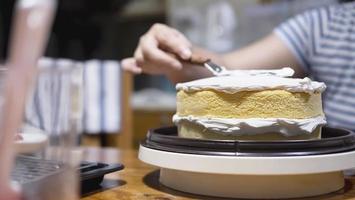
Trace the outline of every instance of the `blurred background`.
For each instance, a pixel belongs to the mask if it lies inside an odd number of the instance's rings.
[[[120,60],[126,57],[132,56],[140,36],[146,32],[154,23],[165,23],[180,30],[195,44],[217,52],[224,52],[239,48],[265,35],[281,22],[292,16],[305,10],[338,2],[337,0],[320,0],[314,1],[302,0],[174,0],[60,0],[57,14],[46,52],[46,57],[57,58],[67,58],[84,61],[92,59],[109,60]],[[132,90],[122,95],[128,102],[126,112],[122,114],[122,119],[130,119],[124,122],[128,127],[126,131],[131,133],[132,144],[136,146],[138,141],[144,137],[148,128],[170,125],[172,116],[175,112],[175,89],[165,77],[158,76],[138,75],[122,84],[131,84],[127,90]],[[6,51],[9,35],[14,0],[0,0],[0,53],[2,62],[6,57]],[[90,139],[89,144],[97,144],[94,139]],[[100,136],[101,144],[106,144]]]

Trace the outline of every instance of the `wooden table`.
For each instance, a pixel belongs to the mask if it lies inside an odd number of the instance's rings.
[[[161,185],[158,180],[159,174],[159,169],[143,163],[137,157],[137,150],[130,150],[118,151],[114,149],[107,149],[89,148],[85,150],[84,157],[86,160],[95,161],[102,161],[110,163],[119,162],[125,164],[125,169],[119,172],[109,174],[105,176],[101,189],[83,197],[82,200],[164,200],[187,199],[200,199],[221,200],[222,198],[207,197],[198,195],[194,195],[181,192],[170,189]],[[309,198],[305,198],[305,200],[332,200],[355,199],[355,177],[346,177],[346,185],[344,189],[330,194]]]

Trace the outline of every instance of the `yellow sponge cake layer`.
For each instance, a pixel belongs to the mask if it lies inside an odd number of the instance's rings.
[[[198,117],[209,117],[232,118],[238,118],[242,119],[247,118],[288,118],[297,119],[310,118],[316,116],[323,115],[322,108],[321,93],[317,92],[313,93],[297,92],[291,92],[284,90],[243,91],[235,93],[226,93],[221,91],[211,90],[188,91],[180,90],[177,94],[177,114],[180,116],[186,116],[190,115]]]

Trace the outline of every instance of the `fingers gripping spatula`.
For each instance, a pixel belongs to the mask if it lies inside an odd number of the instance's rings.
[[[18,0],[16,5],[11,40],[9,47],[9,56],[5,65],[8,69],[5,78],[3,93],[4,102],[2,106],[2,111],[0,121],[0,161],[1,165],[0,172],[0,186],[8,187],[10,184],[10,175],[14,157],[14,151],[13,146],[15,133],[21,125],[27,92],[32,84],[36,73],[37,61],[43,54],[48,35],[50,25],[51,25],[56,4],[55,0]]]
[[[212,60],[208,58],[195,53],[194,55],[193,53],[189,60],[190,63],[198,65],[203,66],[209,70],[213,75],[218,76],[222,75],[227,73],[227,70],[223,67],[211,61]]]

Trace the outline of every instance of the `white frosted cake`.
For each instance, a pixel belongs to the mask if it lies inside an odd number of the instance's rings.
[[[321,94],[326,88],[324,83],[313,81],[308,78],[301,79],[281,77],[267,74],[252,74],[254,75],[242,74],[244,75],[223,76],[207,78],[185,83],[177,84],[177,112],[173,118],[174,123],[178,126],[180,137],[216,139],[241,139],[264,140],[293,139],[315,139],[320,137],[320,132],[321,128],[326,122],[323,112]]]

